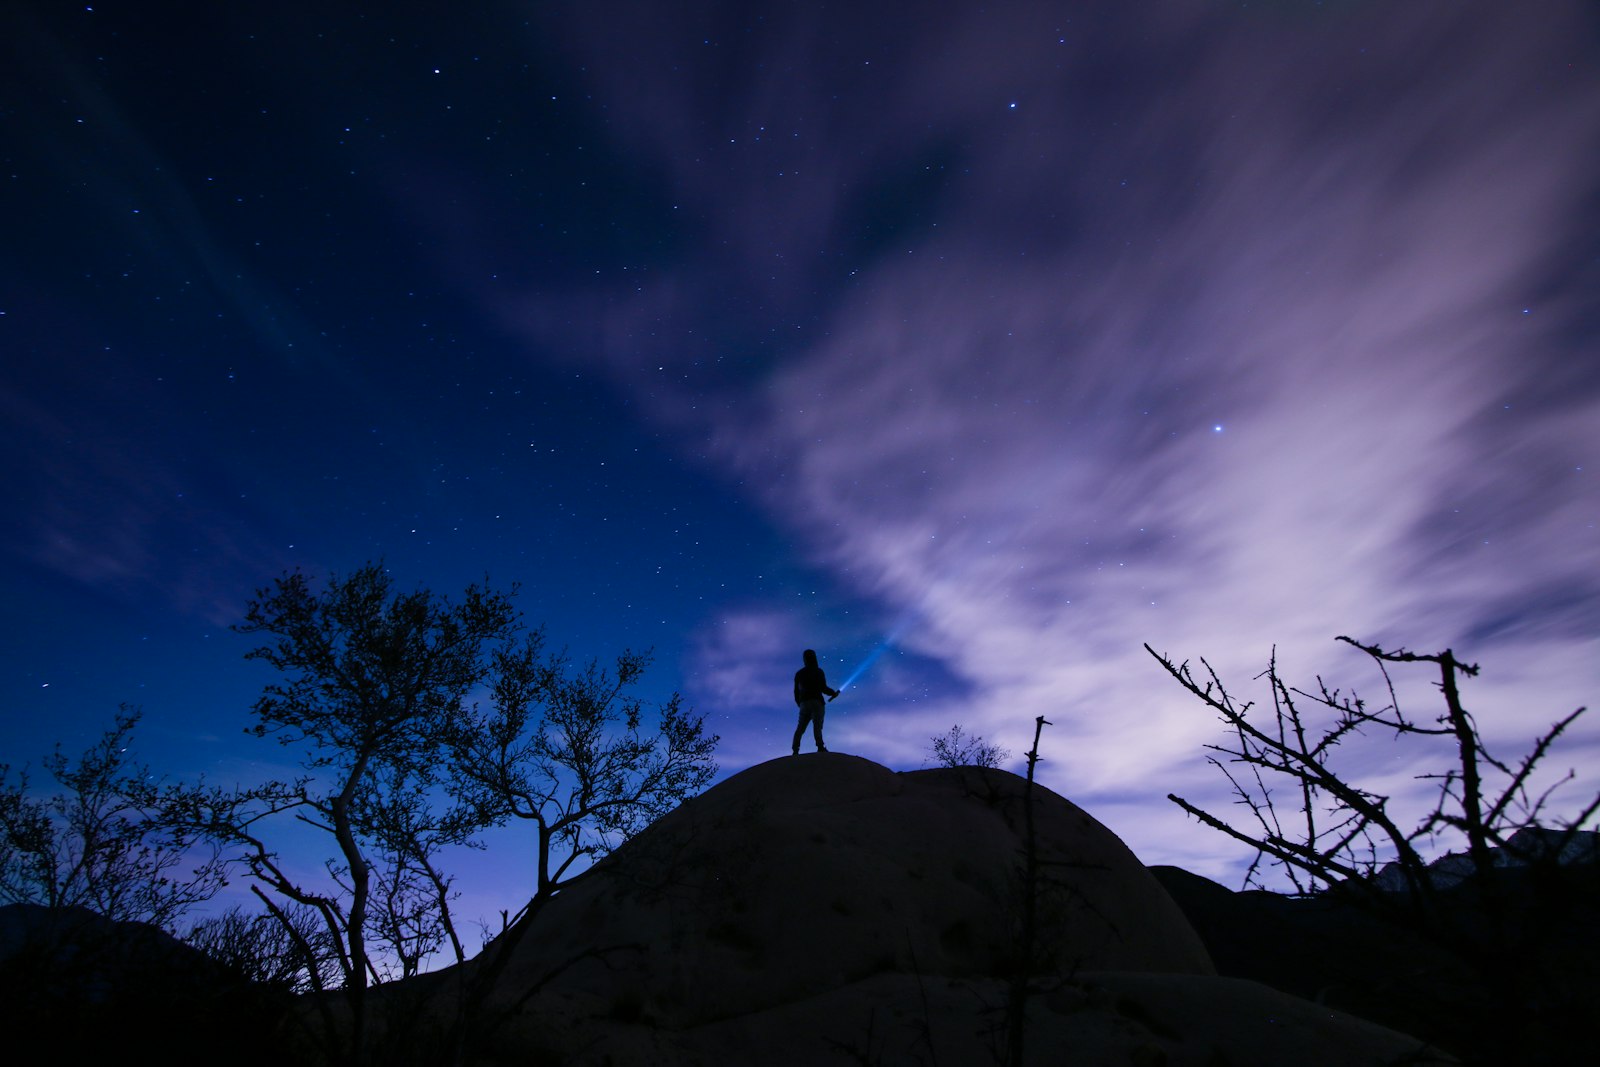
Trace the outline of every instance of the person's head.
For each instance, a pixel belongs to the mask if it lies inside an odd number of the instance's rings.
[[[814,650],[806,649],[803,653],[804,666],[814,668],[818,666],[817,655]]]

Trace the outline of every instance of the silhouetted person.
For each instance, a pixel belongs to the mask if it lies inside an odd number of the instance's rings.
[[[818,664],[815,650],[806,649],[803,654],[804,665],[794,676],[794,697],[799,709],[799,718],[792,745],[793,754],[798,755],[801,738],[807,724],[811,724],[817,751],[822,752],[828,751],[823,742],[822,731],[825,712],[824,694],[831,700],[839,695],[839,691],[829,687],[824,672]]]

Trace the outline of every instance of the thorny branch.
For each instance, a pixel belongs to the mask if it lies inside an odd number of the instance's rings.
[[[1444,829],[1463,835],[1475,872],[1484,876],[1494,865],[1493,849],[1513,850],[1512,838],[1522,829],[1542,826],[1551,794],[1570,774],[1534,797],[1527,792],[1529,779],[1559,736],[1586,710],[1581,707],[1553,725],[1514,768],[1492,756],[1460,698],[1459,677],[1476,677],[1479,667],[1458,660],[1450,650],[1435,654],[1391,651],[1341,636],[1339,640],[1365,652],[1378,665],[1390,698],[1386,707],[1373,710],[1353,692],[1347,695],[1318,678],[1315,691],[1291,687],[1279,674],[1275,650],[1264,675],[1273,697],[1272,721],[1265,730],[1251,718],[1253,703],[1235,701],[1207,660],[1200,659],[1201,672],[1144,647],[1176,681],[1218,714],[1230,731],[1231,741],[1210,746],[1210,761],[1226,775],[1237,803],[1246,808],[1255,829],[1241,829],[1174,794],[1168,797],[1203,823],[1256,850],[1245,884],[1260,886],[1262,863],[1280,868],[1298,893],[1340,885],[1377,898],[1372,879],[1382,857],[1393,857],[1409,891],[1408,904],[1422,905],[1434,891],[1422,850]],[[1389,810],[1389,798],[1355,784],[1329,763],[1341,741],[1375,727],[1396,736],[1449,737],[1454,741],[1453,763],[1444,773],[1420,776],[1441,782],[1437,801],[1412,829],[1404,829]],[[1436,664],[1446,709],[1431,725],[1414,720],[1401,711],[1387,664]],[[1561,837],[1540,851],[1556,854],[1600,807],[1599,795],[1561,825]],[[1296,794],[1294,814],[1282,810],[1272,783],[1286,780]],[[1326,724],[1315,728],[1302,706],[1331,715]],[[1500,779],[1492,789],[1485,773]]]

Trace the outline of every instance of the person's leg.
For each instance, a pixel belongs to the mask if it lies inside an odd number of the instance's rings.
[[[822,734],[826,703],[819,700],[812,709],[812,725],[816,747],[818,751],[827,751],[823,741]]]
[[[798,723],[792,740],[792,754],[798,755],[801,738],[810,718],[809,709],[807,704],[800,705]]]

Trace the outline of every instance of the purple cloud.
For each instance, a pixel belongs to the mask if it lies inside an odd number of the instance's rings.
[[[1044,781],[1105,817],[1151,863],[1168,859],[1219,872],[1220,842],[1201,840],[1161,796],[1178,785],[1215,807],[1228,801],[1199,757],[1217,727],[1162,676],[1140,646],[1210,661],[1243,688],[1274,648],[1291,678],[1376,679],[1330,640],[1339,633],[1431,650],[1453,645],[1491,670],[1469,693],[1488,737],[1515,746],[1591,695],[1600,676],[1600,501],[1591,464],[1600,442],[1600,382],[1588,342],[1574,341],[1589,293],[1573,281],[1600,122],[1600,77],[1576,41],[1593,32],[1581,5],[1552,5],[1533,20],[1488,4],[1320,14],[1213,14],[1199,4],[1151,17],[1101,16],[1087,24],[1041,22],[1031,5],[887,24],[878,8],[861,25],[746,23],[743,37],[707,14],[705,31],[639,17],[590,33],[590,68],[622,149],[653,165],[696,223],[698,243],[667,282],[497,303],[505,322],[546,344],[589,317],[582,344],[716,466],[737,474],[816,565],[892,616],[915,614],[897,646],[943,668],[961,687],[913,704],[897,696],[838,717],[841,745],[905,766],[953,721],[1023,753],[1036,715],[1050,717]],[[701,698],[719,707],[757,697],[793,638],[780,613],[735,620],[701,639]],[[773,354],[686,377],[698,348],[679,337],[732,315]],[[1415,803],[1414,766],[1371,749],[1367,769]],[[1580,791],[1600,782],[1600,726],[1574,737]]]

